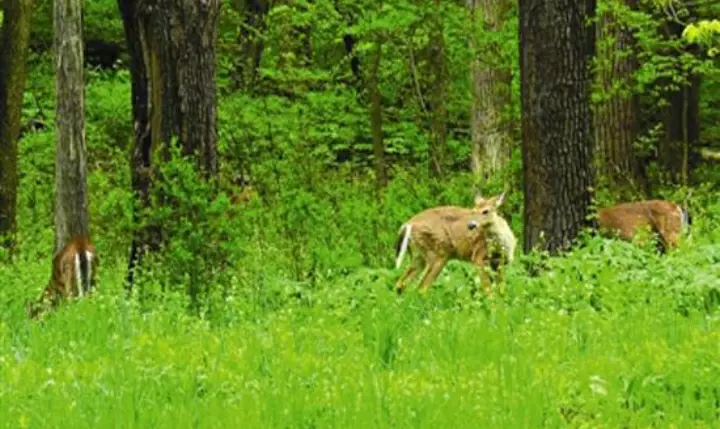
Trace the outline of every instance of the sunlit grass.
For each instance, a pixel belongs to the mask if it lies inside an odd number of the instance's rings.
[[[26,321],[17,306],[39,288],[30,282],[44,281],[39,264],[23,266],[2,294],[7,306],[0,327],[0,419],[6,427],[388,427],[651,427],[714,427],[720,408],[720,332],[711,283],[720,280],[714,266],[720,252],[712,245],[687,248],[663,258],[622,243],[604,244],[599,239],[565,259],[552,259],[549,271],[538,277],[527,277],[520,264],[509,271],[507,295],[488,301],[470,299],[468,268],[453,263],[425,299],[412,292],[398,299],[391,290],[393,272],[369,269],[317,287],[310,298],[286,298],[284,305],[264,308],[237,297],[216,310],[224,317],[197,318],[186,314],[182,300],[170,298],[152,311],[141,310],[136,301],[124,301],[121,290],[123,264],[104,266],[103,290],[91,299],[65,306],[41,324]]]

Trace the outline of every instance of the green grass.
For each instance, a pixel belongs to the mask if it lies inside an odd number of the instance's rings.
[[[395,271],[366,269],[329,279],[313,288],[290,284],[240,293],[220,305],[206,318],[187,315],[184,300],[173,294],[149,308],[135,300],[125,302],[121,291],[124,263],[103,265],[100,291],[90,299],[65,306],[40,324],[24,319],[21,301],[38,293],[48,271],[44,261],[0,268],[0,277],[10,280],[0,292],[0,303],[6,308],[0,320],[0,420],[6,428],[65,428],[134,427],[171,428],[224,427],[292,428],[359,427],[375,428],[592,427],[717,427],[720,405],[720,324],[718,306],[720,246],[712,244],[716,236],[700,234],[674,254],[663,257],[625,243],[595,240],[564,258],[551,258],[541,276],[528,277],[520,261],[509,270],[506,295],[489,301],[470,298],[471,267],[452,262],[425,298],[413,290],[398,299],[391,290]]]

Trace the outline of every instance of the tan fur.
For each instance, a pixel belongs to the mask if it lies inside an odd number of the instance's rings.
[[[648,200],[625,203],[599,210],[598,215],[599,232],[605,236],[616,236],[627,241],[632,241],[639,231],[646,228],[659,236],[662,251],[677,247],[683,227],[683,211],[681,206],[672,202],[660,200]]]
[[[252,185],[247,185],[242,188],[239,193],[233,193],[230,198],[231,204],[236,205],[242,205],[247,203],[258,194]]]
[[[94,246],[87,237],[73,237],[60,252],[56,254],[53,260],[50,280],[38,301],[27,305],[27,312],[29,317],[34,318],[42,315],[59,304],[62,300],[79,296],[78,274],[75,261],[75,256],[87,251],[91,254],[92,258],[89,262],[91,273],[90,283],[91,287],[90,292],[94,289],[96,282],[97,269],[99,262]]]
[[[421,269],[426,270],[420,285],[420,292],[424,294],[449,260],[453,259],[470,261],[478,267],[482,286],[486,293],[490,290],[490,279],[485,269],[487,263],[500,274],[501,265],[512,262],[516,244],[516,240],[505,220],[497,212],[498,206],[502,203],[504,194],[486,200],[481,197],[476,197],[475,206],[471,209],[453,206],[444,206],[429,209],[415,215],[401,227],[397,243],[397,267],[401,264],[406,245],[413,257],[410,265],[399,279],[396,285],[397,293],[402,292],[408,279]],[[473,229],[469,228],[471,222],[477,226]]]

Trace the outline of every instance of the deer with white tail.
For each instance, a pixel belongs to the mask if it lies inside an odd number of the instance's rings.
[[[78,236],[72,238],[61,251],[56,254],[53,260],[50,280],[37,302],[27,304],[27,315],[32,319],[43,315],[48,311],[58,306],[62,300],[70,298],[81,298],[91,293],[95,287],[97,268],[99,263],[95,249],[88,237]]]
[[[471,262],[478,267],[482,288],[487,295],[490,291],[491,282],[485,267],[489,265],[498,275],[498,280],[502,278],[502,266],[513,262],[517,240],[505,219],[497,211],[503,202],[505,193],[486,199],[479,194],[475,197],[475,204],[472,209],[454,206],[444,206],[428,209],[415,215],[401,226],[396,245],[396,269],[401,266],[405,254],[409,252],[412,259],[410,265],[396,283],[396,292],[402,293],[407,281],[420,270],[425,270],[420,286],[420,292],[425,293],[449,260],[453,259]]]

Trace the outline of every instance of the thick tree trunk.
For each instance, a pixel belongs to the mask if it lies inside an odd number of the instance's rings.
[[[633,144],[639,132],[639,100],[637,95],[633,93],[633,81],[638,65],[634,52],[635,41],[630,29],[623,27],[611,13],[605,12],[601,18],[597,27],[597,54],[599,62],[597,77],[598,86],[597,93],[599,100],[593,112],[596,147],[596,157],[598,172],[616,191],[627,190],[634,192],[646,190],[643,171],[635,155]],[[628,6],[634,7],[636,0],[627,0]]]
[[[429,171],[430,177],[441,178],[446,168],[447,122],[447,114],[446,99],[448,74],[445,49],[444,26],[440,2],[436,0],[435,14],[431,17],[430,38],[428,50],[428,68],[429,84],[428,105],[430,113],[431,136],[429,144]]]
[[[385,150],[383,137],[382,118],[382,98],[379,86],[379,77],[382,52],[382,41],[376,41],[375,52],[374,52],[368,80],[368,90],[370,97],[370,116],[373,145],[374,163],[376,178],[377,190],[383,189],[387,183],[387,177],[385,161]]]
[[[590,107],[590,60],[594,50],[595,30],[585,23],[595,12],[595,0],[520,0],[520,28],[523,158],[525,182],[525,211],[524,248],[527,253],[536,247],[555,253],[569,246],[581,229],[589,223],[588,217],[595,181],[593,162],[594,143]]]
[[[194,157],[199,167],[207,178],[215,176],[218,170],[217,145],[217,99],[215,78],[216,68],[215,54],[220,0],[193,2],[181,0],[118,0],[123,17],[127,41],[131,57],[131,73],[133,81],[133,114],[135,129],[135,147],[133,153],[133,187],[141,207],[148,204],[153,169],[152,162],[159,150],[162,159],[168,159],[168,147],[175,137],[184,155]],[[132,287],[134,268],[143,251],[157,249],[161,238],[161,225],[152,225],[136,233],[131,248],[128,277],[128,288]]]
[[[15,244],[18,178],[17,163],[18,151],[17,142],[19,138],[21,126],[21,114],[26,76],[26,65],[33,8],[33,0],[4,0],[4,13],[0,51],[0,245],[12,252]]]
[[[472,139],[471,168],[477,177],[484,177],[501,169],[509,162],[511,151],[510,130],[504,118],[504,110],[510,102],[511,93],[510,89],[512,76],[510,70],[503,66],[501,54],[502,46],[497,43],[483,43],[481,47],[476,39],[478,33],[476,27],[479,20],[482,31],[495,32],[500,30],[511,4],[508,0],[467,0],[472,22],[473,30],[470,39],[470,47],[473,52],[471,68],[472,96],[471,127]]]
[[[195,155],[199,166],[209,177],[217,172],[217,130],[216,103],[217,99],[215,79],[216,67],[215,59],[217,28],[220,0],[210,0],[202,2],[190,2],[182,0],[156,0],[138,3],[143,6],[138,12],[141,20],[140,31],[144,50],[145,65],[151,89],[150,129],[152,145],[156,147],[161,143],[169,143],[172,137],[176,137],[184,155]]]
[[[82,32],[82,0],[55,0],[54,15],[55,40],[56,98],[56,143],[57,147],[55,169],[55,222],[56,234],[55,251],[60,251],[72,235],[88,235],[89,222],[87,187],[86,145],[84,123],[84,86]]]
[[[134,137],[134,142],[131,160],[131,184],[137,203],[133,210],[133,223],[138,229],[134,230],[130,251],[126,286],[130,288],[134,281],[135,267],[140,264],[145,251],[158,249],[160,238],[158,228],[151,226],[139,228],[140,220],[139,210],[148,206],[149,202],[149,191],[151,183],[152,149],[149,116],[149,103],[148,92],[149,84],[143,56],[143,48],[139,22],[135,18],[137,11],[137,0],[118,0],[118,5],[122,16],[129,57],[129,68],[131,79],[131,94]]]

